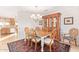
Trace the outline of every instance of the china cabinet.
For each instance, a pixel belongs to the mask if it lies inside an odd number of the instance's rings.
[[[59,13],[55,13],[53,14],[42,16],[43,20],[43,30],[45,30],[49,32],[53,32],[53,36],[55,34],[54,38],[56,38],[56,40],[60,40],[60,18],[61,14]]]

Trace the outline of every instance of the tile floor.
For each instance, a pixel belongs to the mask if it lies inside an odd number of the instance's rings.
[[[8,48],[7,43],[18,40],[17,36],[15,35],[17,34],[12,34],[8,36],[7,36],[4,38],[0,38],[1,39],[0,42],[0,52],[8,52],[9,51]]]

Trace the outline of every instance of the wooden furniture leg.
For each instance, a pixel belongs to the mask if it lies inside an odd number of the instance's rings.
[[[27,42],[27,43],[29,47],[29,43],[30,43],[28,39]]]
[[[37,48],[37,40],[35,43],[35,52]]]
[[[49,46],[50,49],[50,53],[52,49],[51,48],[51,43]]]
[[[75,38],[74,41],[75,39],[75,46],[77,46],[77,42]]]
[[[31,42],[31,48],[33,45],[31,40]]]
[[[69,40],[69,44],[71,44],[71,40]]]

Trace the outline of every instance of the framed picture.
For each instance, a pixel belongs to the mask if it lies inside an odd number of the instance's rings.
[[[67,17],[65,18],[64,19],[64,24],[67,25],[72,25],[73,23],[73,17]]]

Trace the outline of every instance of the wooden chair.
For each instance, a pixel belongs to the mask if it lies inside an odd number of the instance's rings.
[[[70,41],[70,44],[72,40],[73,41],[75,42],[75,46],[77,46],[77,39],[76,39],[78,35],[78,29],[74,28],[73,28],[69,30],[69,33],[72,38]]]
[[[35,48],[34,48],[36,52],[37,46],[37,45],[40,41],[41,38],[36,35],[36,31],[34,30],[32,30],[32,31],[31,35],[32,33],[32,38],[31,45],[32,47],[32,43],[35,43]]]
[[[68,34],[64,34],[63,38],[63,42],[65,38],[66,39],[70,42],[68,43],[71,44],[71,41],[74,41],[76,47],[77,45],[77,40],[76,39],[78,35],[78,29],[74,28],[70,29]]]
[[[54,41],[56,33],[55,35],[55,32],[52,31],[49,36],[50,37],[46,37],[44,42],[49,48],[50,53],[52,50],[52,45]]]
[[[30,42],[31,38],[29,34],[30,33],[30,29],[27,27],[26,26],[24,30],[25,32],[25,42],[26,40],[29,46],[30,44]]]

